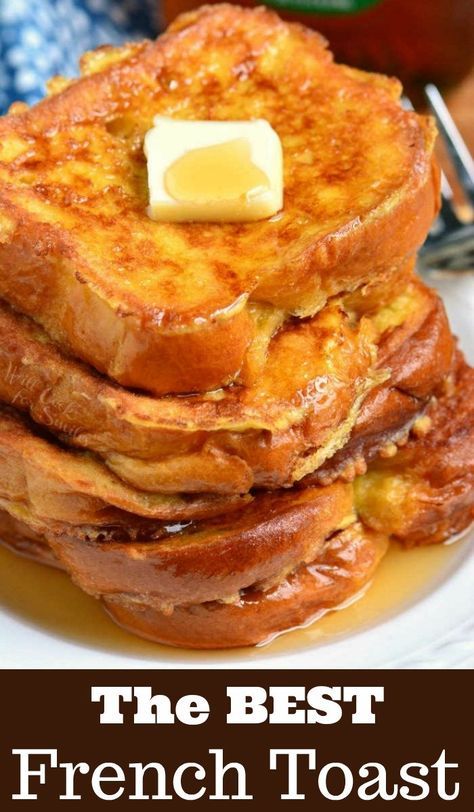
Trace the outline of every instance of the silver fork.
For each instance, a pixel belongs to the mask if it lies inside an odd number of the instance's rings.
[[[446,145],[448,153],[466,200],[470,204],[471,218],[467,222],[459,218],[453,202],[453,192],[443,172],[441,189],[442,195],[441,210],[419,254],[418,266],[422,269],[439,269],[455,271],[474,269],[474,162],[465,143],[454,122],[438,89],[432,83],[425,86],[425,94],[431,110],[436,119],[439,131]]]

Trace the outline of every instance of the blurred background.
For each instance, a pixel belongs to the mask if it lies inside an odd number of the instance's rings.
[[[0,112],[4,113],[13,100],[23,100],[30,104],[39,100],[44,94],[46,80],[56,74],[73,76],[77,73],[79,56],[84,52],[105,43],[115,43],[157,35],[159,30],[158,7],[156,0],[0,0]]]

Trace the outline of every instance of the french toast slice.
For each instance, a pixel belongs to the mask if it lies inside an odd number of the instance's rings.
[[[140,489],[151,492],[182,493],[186,492],[243,493],[255,487],[276,488],[289,485],[314,471],[321,472],[318,481],[348,473],[349,462],[355,472],[394,436],[406,431],[440,387],[451,369],[454,345],[442,303],[434,292],[412,277],[390,303],[375,309],[370,299],[361,303],[349,296],[349,313],[344,299],[333,302],[311,320],[284,326],[271,342],[263,371],[254,387],[234,387],[215,397],[153,398],[124,391],[63,354],[34,323],[0,304],[0,400],[28,412],[33,420],[59,435],[65,443],[96,452],[119,478]]]
[[[439,176],[431,158],[435,131],[431,120],[401,109],[398,81],[335,65],[322,37],[300,26],[282,22],[272,11],[224,5],[204,8],[180,18],[157,41],[100,50],[85,57],[80,80],[55,83],[52,95],[29,110],[18,107],[0,121],[0,295],[20,311],[34,318],[62,346],[121,384],[159,394],[207,391],[237,379],[260,329],[252,317],[251,303],[263,303],[287,314],[307,317],[321,309],[329,297],[357,288],[400,267],[423,241],[438,205]],[[267,220],[249,224],[155,223],[147,217],[147,188],[143,138],[157,113],[184,119],[268,119],[284,143],[285,197],[283,212]]]
[[[456,374],[449,390],[430,408],[425,433],[415,432],[393,458],[371,464],[367,473],[353,483],[262,494],[235,516],[169,527],[141,519],[128,524],[125,516],[104,527],[84,527],[38,519],[25,506],[8,499],[0,500],[0,539],[21,554],[64,568],[86,592],[100,598],[114,619],[134,633],[158,642],[196,648],[220,648],[259,643],[272,635],[308,621],[351,598],[370,581],[391,537],[408,546],[440,542],[465,529],[474,520],[474,372],[459,355]]]
[[[34,425],[26,421],[13,409],[0,407],[0,499],[14,501],[26,506],[36,517],[79,524],[85,523],[101,525],[116,521],[125,511],[130,521],[134,515],[174,521],[217,515],[239,509],[249,501],[250,496],[235,494],[205,494],[191,495],[148,493],[125,483],[108,470],[102,462],[89,453],[66,450],[47,435],[41,436]]]
[[[305,622],[355,596],[371,579],[391,537],[408,546],[440,542],[467,527],[474,518],[474,373],[459,353],[452,388],[431,405],[424,432],[417,431],[393,458],[370,464],[367,474],[356,478],[353,485],[344,483],[262,494],[234,516],[168,525],[119,513],[103,526],[75,525],[35,515],[28,504],[14,498],[0,498],[0,540],[19,553],[65,569],[85,591],[101,599],[113,618],[132,632],[155,641],[195,648],[221,648],[258,643],[277,633]]]
[[[66,543],[67,551],[64,556],[62,540],[57,537],[49,544],[44,535],[0,510],[0,540],[12,551],[41,563],[67,570],[86,592],[101,598],[103,605],[114,620],[132,633],[156,642],[194,649],[217,649],[254,645],[271,639],[274,635],[310,622],[331,609],[341,608],[345,602],[353,600],[370,582],[388,546],[387,537],[363,527],[360,523],[353,523],[347,528],[333,534],[317,547],[315,559],[307,564],[302,563],[265,591],[257,586],[243,591],[230,602],[219,600],[195,604],[163,605],[144,592],[119,591],[112,585],[121,571],[124,576],[132,559],[122,544],[122,567],[111,565],[108,589],[100,596],[104,583],[94,565],[94,548],[71,539]],[[107,558],[107,544],[103,544],[103,553]],[[120,562],[120,553],[116,549],[116,561]],[[146,567],[146,558],[141,567]],[[81,565],[72,562],[81,561]]]
[[[282,581],[267,591],[252,589],[242,593],[233,603],[215,602],[177,606],[171,615],[166,615],[151,603],[135,600],[128,594],[111,593],[103,597],[103,605],[113,620],[128,631],[155,642],[195,649],[220,649],[264,644],[283,632],[307,625],[333,609],[340,609],[357,599],[370,584],[388,547],[387,537],[369,529],[358,523],[354,524],[329,538],[313,561],[308,564],[301,564]]]
[[[175,605],[213,600],[235,600],[240,590],[256,585],[265,589],[281,580],[302,561],[310,562],[322,548],[326,538],[354,522],[352,485],[338,483],[327,487],[260,495],[237,514],[192,522],[168,524],[137,518],[112,522],[105,526],[74,525],[38,518],[25,505],[10,501],[2,503],[14,519],[28,524],[32,530],[47,538],[56,557],[84,590],[96,596],[113,592],[152,595],[155,606],[168,613]]]

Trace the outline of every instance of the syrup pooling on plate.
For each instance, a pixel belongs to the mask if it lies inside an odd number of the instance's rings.
[[[203,657],[216,661],[245,660],[288,653],[329,643],[334,640],[354,634],[398,614],[433,590],[456,568],[470,541],[464,535],[456,542],[417,548],[407,551],[393,543],[379,566],[372,584],[361,593],[356,601],[315,620],[311,625],[284,633],[264,646],[243,649],[202,652],[170,648],[136,638],[110,622],[97,601],[79,590],[64,573],[26,560],[0,547],[0,591],[5,609],[18,618],[37,627],[44,633],[55,636],[84,647],[139,657],[194,662]],[[57,611],[59,605],[64,608],[61,612]]]
[[[334,639],[354,634],[398,614],[433,590],[456,566],[469,542],[465,537],[467,533],[461,533],[459,539],[451,539],[444,543],[418,547],[408,550],[403,549],[399,544],[393,543],[379,565],[372,583],[361,592],[358,599],[340,607],[341,611],[337,610],[329,612],[312,624],[279,636],[270,643],[271,653],[283,653],[290,649],[329,643]]]

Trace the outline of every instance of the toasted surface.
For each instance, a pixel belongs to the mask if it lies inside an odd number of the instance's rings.
[[[175,605],[213,600],[235,600],[240,590],[257,585],[261,588],[267,588],[279,581],[303,561],[310,562],[320,550],[328,536],[354,522],[352,486],[337,484],[324,488],[309,488],[299,492],[291,491],[260,495],[237,514],[194,522],[167,524],[137,519],[98,527],[61,524],[39,519],[19,503],[9,502],[8,507],[14,520],[26,522],[33,530],[46,537],[57,559],[85,591],[97,597],[116,592],[127,593],[136,597],[144,595],[164,612],[169,611]]]
[[[416,321],[416,327],[411,323],[414,332],[408,333],[411,320],[407,319],[394,330],[388,330],[379,346],[378,365],[391,371],[390,377],[368,393],[361,406],[355,425],[347,442],[329,459],[305,479],[303,484],[326,484],[338,478],[353,479],[355,475],[363,473],[369,463],[381,453],[393,453],[395,443],[404,443],[414,422],[423,414],[429,402],[445,393],[447,385],[456,365],[456,349],[443,304],[439,298],[434,295],[431,309],[423,320]]]
[[[223,4],[179,18],[170,31],[155,42],[102,50],[85,58],[82,78],[29,110],[4,117],[0,123],[0,294],[18,309],[38,320],[57,341],[122,384],[159,393],[201,391],[224,384],[238,375],[256,332],[248,301],[268,303],[288,313],[307,316],[321,308],[329,296],[352,289],[401,265],[422,242],[437,206],[438,178],[430,160],[435,132],[431,121],[401,109],[397,81],[335,65],[318,34],[283,22],[268,9],[246,10]],[[253,224],[170,224],[153,222],[146,216],[147,194],[142,140],[156,113],[187,119],[268,119],[283,141],[285,169],[285,203],[281,215]]]
[[[182,647],[201,649],[224,648],[257,644],[276,634],[307,622],[322,612],[336,608],[359,592],[370,580],[387,548],[386,537],[353,523],[350,527],[334,535],[319,547],[315,560],[307,564],[302,564],[272,587],[264,591],[257,587],[245,591],[232,602],[214,601],[165,609],[148,594],[136,595],[128,590],[122,593],[110,585],[115,576],[113,571],[107,588],[101,582],[103,604],[113,619],[129,631],[154,641]],[[53,542],[55,552],[42,534],[0,510],[0,540],[15,552],[43,563],[64,568],[71,574],[71,562],[66,563],[68,557],[58,559],[60,542]],[[89,562],[90,569],[83,567],[80,571],[80,585],[88,584],[88,591],[97,590],[96,572],[91,558]],[[76,547],[83,560],[87,562],[87,551],[80,551],[80,542],[76,539]],[[123,545],[122,550],[127,560],[131,560]]]
[[[212,602],[178,607],[168,617],[147,602],[133,601],[127,594],[109,594],[102,599],[105,607],[113,619],[127,630],[153,641],[176,646],[200,649],[226,648],[253,645],[267,641],[275,635],[307,623],[329,610],[337,608],[357,595],[371,580],[388,546],[387,538],[356,524],[329,539],[315,560],[308,565],[302,564],[278,585],[267,591],[250,590],[233,603]]]
[[[242,507],[250,497],[235,495],[212,495],[182,496],[178,494],[147,493],[128,485],[108,470],[106,466],[87,452],[73,452],[65,450],[50,438],[44,438],[37,433],[34,426],[13,410],[2,407],[0,411],[0,501],[7,500],[24,505],[36,517],[75,524],[88,523],[102,525],[118,520],[124,521],[123,511],[127,512],[129,521],[133,520],[131,514],[150,518],[176,520],[216,515]]]
[[[415,427],[416,432],[392,459],[379,459],[371,466],[367,475],[356,482],[356,503],[358,512],[366,523],[373,528],[384,528],[395,538],[407,546],[440,542],[464,530],[474,519],[474,370],[467,365],[459,353],[457,371],[450,391],[430,406],[424,418]]]
[[[203,492],[244,493],[255,485],[274,487],[300,477],[319,463],[308,456],[310,450],[324,459],[336,444],[340,447],[352,426],[365,393],[381,378],[373,373],[376,347],[368,320],[353,325],[340,306],[334,305],[307,322],[290,325],[275,337],[263,373],[254,388],[240,387],[220,394],[216,399],[197,398],[152,399],[124,392],[90,373],[87,369],[59,354],[35,329],[3,308],[1,312],[0,398],[18,407],[27,408],[34,420],[57,432],[73,444],[97,451],[111,470],[124,481],[151,493]]]
[[[435,294],[413,278],[390,304],[361,317],[345,314],[341,301],[325,309],[311,320],[283,327],[271,342],[264,370],[252,388],[234,387],[213,398],[152,398],[123,391],[60,352],[33,323],[0,305],[0,399],[27,411],[36,422],[61,435],[68,443],[97,452],[116,475],[136,487],[151,492],[188,492],[243,493],[254,487],[282,487],[323,466],[322,476],[339,468],[342,459],[366,457],[369,444],[375,453],[393,432],[409,426],[450,370],[453,342],[442,304]],[[345,445],[352,428],[351,445]]]
[[[467,527],[474,517],[474,484],[473,435],[474,373],[460,358],[452,389],[441,396],[404,447],[391,459],[372,463],[367,474],[355,479],[353,498],[351,485],[338,484],[261,495],[231,519],[224,517],[173,527],[121,514],[104,527],[78,526],[37,518],[25,504],[6,498],[0,500],[0,536],[6,544],[21,553],[64,568],[84,590],[102,599],[114,619],[135,633],[160,642],[199,648],[215,648],[258,643],[271,635],[304,622],[353,596],[371,578],[391,536],[407,545],[438,542]],[[367,530],[354,520],[362,520]]]

